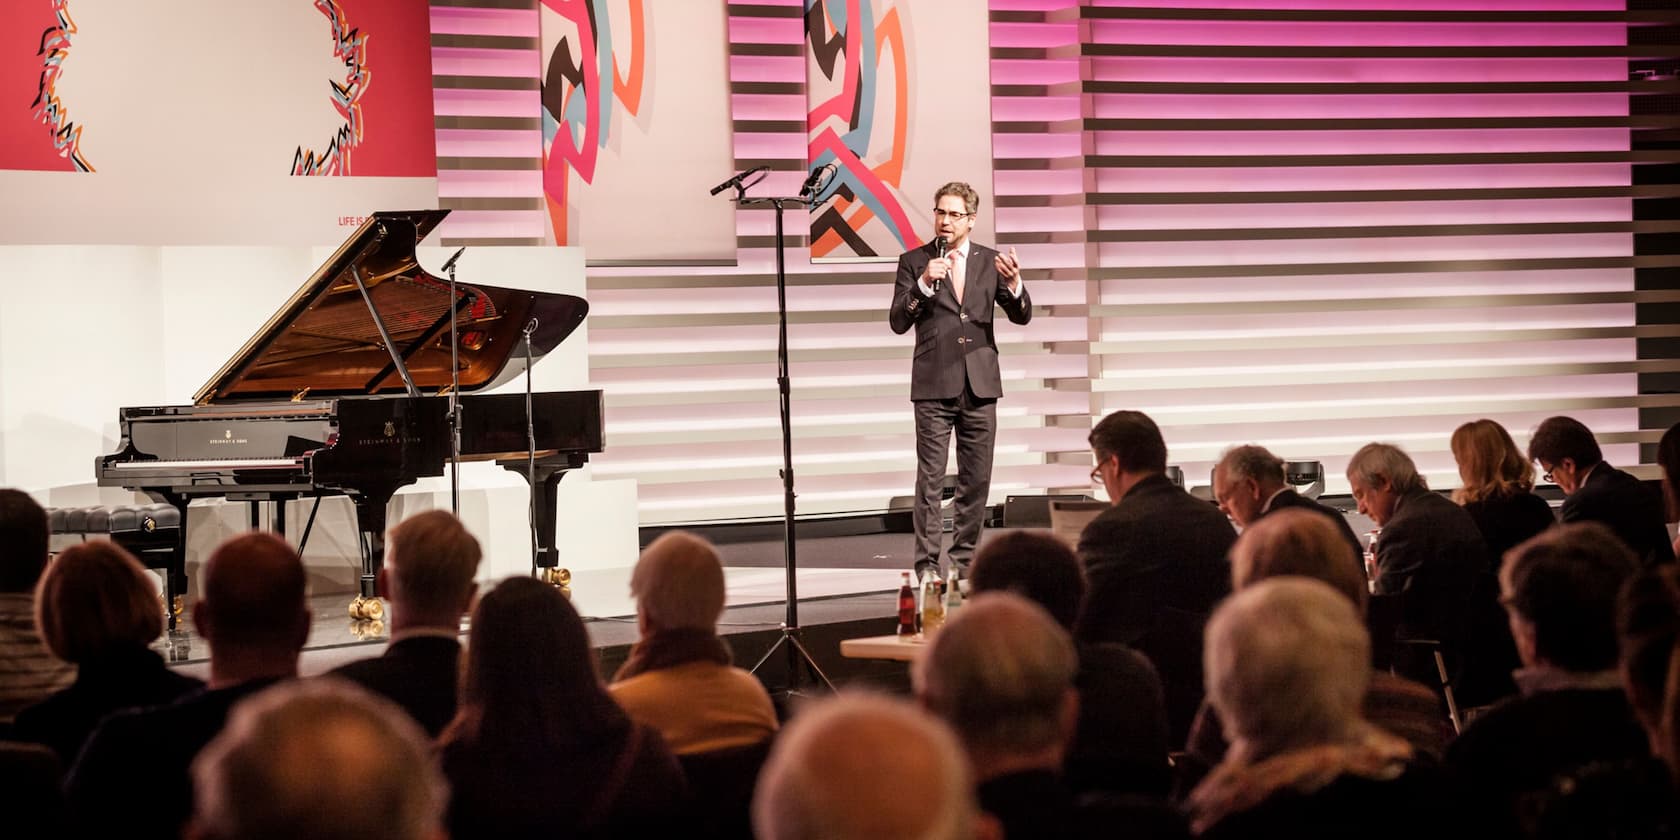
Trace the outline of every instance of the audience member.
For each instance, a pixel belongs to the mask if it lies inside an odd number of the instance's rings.
[[[0,488],[0,732],[8,729],[19,711],[70,685],[77,675],[74,666],[53,657],[41,640],[34,623],[34,590],[48,560],[48,514],[27,494],[16,489]]]
[[[192,606],[192,621],[209,646],[210,676],[207,690],[188,694],[170,704],[117,713],[96,727],[67,777],[66,792],[73,813],[87,835],[133,838],[176,838],[194,809],[188,767],[198,752],[220,732],[234,704],[282,679],[296,677],[299,653],[309,633],[311,616],[306,603],[306,577],[297,551],[273,534],[254,532],[232,538],[214,549],[204,568],[201,597]]]
[[[1657,460],[1662,476],[1662,492],[1665,522],[1671,523],[1680,521],[1680,423],[1676,423],[1665,432],[1658,445]],[[1672,545],[1680,547],[1680,536]],[[1680,556],[1680,548],[1674,548],[1675,553]]]
[[[369,840],[443,840],[442,812],[448,793],[425,735],[396,705],[348,683],[330,679],[282,684],[261,693],[235,708],[224,730],[200,754],[191,766],[197,805],[190,834],[198,840]]]
[[[1075,791],[1109,791],[1164,795],[1170,786],[1165,709],[1159,677],[1147,659],[1120,642],[1076,642],[1078,668],[1074,683],[1080,698],[1078,727],[1064,765],[1067,782]],[[972,593],[1013,592],[1038,604],[1071,634],[1085,596],[1086,582],[1077,557],[1066,543],[1045,531],[1007,531],[984,543],[972,566]]]
[[[912,685],[919,702],[955,729],[973,768],[981,808],[999,821],[1007,838],[1031,835],[1055,837],[1085,836],[1094,833],[1075,808],[1073,794],[1063,781],[1061,768],[1078,719],[1079,698],[1073,683],[1077,662],[1071,638],[1041,607],[1010,592],[976,596],[942,627],[912,666]]]
[[[459,640],[461,616],[469,610],[477,588],[474,581],[481,558],[479,543],[449,511],[432,510],[408,518],[391,530],[384,562],[375,581],[378,595],[391,601],[391,639],[382,656],[349,663],[331,672],[392,700],[413,717],[432,738],[455,716],[461,646]]]
[[[1517,547],[1507,556],[1500,575],[1502,594],[1523,666],[1515,675],[1521,693],[1474,719],[1448,750],[1447,764],[1457,778],[1477,828],[1495,836],[1516,834],[1520,798],[1546,790],[1553,777],[1578,770],[1591,762],[1639,759],[1648,754],[1648,744],[1620,687],[1617,671],[1616,593],[1636,568],[1636,560],[1600,523],[1575,523],[1548,531]]]
[[[995,826],[980,819],[967,760],[954,734],[937,719],[901,700],[865,694],[844,694],[812,703],[793,719],[779,738],[759,779],[753,803],[753,826],[758,840],[875,840],[879,838],[914,838],[918,840],[958,840],[999,836]]]
[[[643,551],[629,581],[636,602],[640,639],[610,685],[611,694],[631,718],[658,730],[675,753],[682,755],[748,746],[773,736],[778,726],[774,705],[764,687],[753,674],[734,666],[729,646],[715,631],[725,604],[725,583],[719,555],[709,542],[681,530],[660,536]]]
[[[1455,674],[1462,669],[1458,648],[1465,643],[1479,594],[1491,601],[1492,592],[1478,585],[1488,570],[1485,544],[1472,518],[1462,508],[1430,490],[1409,456],[1394,445],[1374,442],[1361,447],[1350,460],[1346,473],[1359,509],[1381,528],[1375,551],[1377,568],[1372,589],[1377,596],[1399,599],[1397,634],[1399,638],[1432,640],[1443,644],[1451,656]],[[1398,673],[1425,682],[1438,679],[1433,655],[1405,647],[1396,651],[1394,664]],[[1376,644],[1388,646],[1392,640],[1377,639]]]
[[[1669,838],[1680,836],[1680,771],[1680,701],[1680,678],[1676,678],[1680,638],[1680,572],[1668,565],[1646,569],[1630,579],[1619,594],[1617,615],[1621,680],[1635,715],[1648,738],[1651,757],[1614,762],[1599,762],[1553,780],[1550,790],[1530,809],[1524,827],[1528,837],[1564,840],[1591,836],[1625,838]]]
[[[43,573],[36,595],[36,625],[41,638],[55,657],[78,666],[76,682],[17,715],[15,737],[51,746],[66,768],[75,760],[85,740],[102,718],[118,710],[167,703],[204,686],[202,681],[171,671],[158,654],[147,647],[164,631],[164,617],[154,580],[133,556],[112,542],[101,540],[74,545],[59,554]]]
[[[1566,523],[1584,521],[1601,522],[1630,548],[1642,564],[1674,562],[1675,556],[1668,535],[1660,492],[1649,488],[1637,478],[1608,464],[1592,432],[1577,420],[1564,416],[1554,416],[1543,421],[1531,435],[1527,455],[1542,467],[1546,481],[1553,482],[1567,495],[1560,511],[1560,520]]]
[[[1181,744],[1202,695],[1200,639],[1207,615],[1229,591],[1229,567],[1225,556],[1237,537],[1228,519],[1213,505],[1193,497],[1166,477],[1167,448],[1158,426],[1147,415],[1134,411],[1117,411],[1100,420],[1089,436],[1098,463],[1093,474],[1099,477],[1114,505],[1087,524],[1077,547],[1087,572],[1089,595],[1076,633],[1083,641],[1127,643],[1149,657],[1161,677],[1171,730],[1171,744]]]
[[[1233,588],[1239,592],[1262,580],[1283,576],[1297,576],[1319,580],[1347,598],[1363,617],[1369,595],[1360,560],[1327,518],[1307,511],[1287,510],[1268,516],[1244,531],[1231,552]],[[1435,694],[1429,687],[1382,670],[1373,670],[1361,705],[1363,717],[1372,724],[1409,742],[1417,755],[1438,762],[1452,736]],[[1222,762],[1228,746],[1222,722],[1210,703],[1202,706],[1186,747],[1192,763],[1206,769]]]
[[[1187,802],[1194,826],[1203,838],[1414,838],[1446,829],[1451,810],[1441,781],[1415,765],[1409,743],[1370,724],[1360,712],[1371,672],[1369,640],[1349,598],[1317,580],[1287,576],[1261,581],[1235,594],[1217,609],[1207,628],[1206,661],[1209,698],[1234,739],[1222,763],[1193,791]]]
[[[656,729],[632,722],[601,684],[585,627],[570,602],[553,587],[530,578],[514,576],[482,596],[473,612],[461,701],[456,718],[439,738],[442,769],[452,788],[447,821],[453,839],[570,836],[676,836],[683,828],[686,788],[681,768]]]
[[[1453,494],[1453,500],[1463,506],[1475,522],[1487,545],[1490,568],[1495,574],[1507,551],[1557,523],[1548,501],[1533,493],[1534,477],[1532,464],[1516,445],[1504,427],[1491,419],[1480,419],[1460,425],[1451,436],[1450,445],[1462,484]]]
[[[1290,509],[1302,509],[1322,516],[1331,521],[1356,553],[1362,553],[1363,547],[1342,512],[1301,495],[1287,484],[1283,460],[1259,445],[1244,445],[1231,448],[1222,455],[1213,472],[1213,490],[1221,508],[1240,528],[1247,528],[1262,517],[1274,512]]]
[[[1533,466],[1504,428],[1493,420],[1481,419],[1460,425],[1451,436],[1450,444],[1462,483],[1452,496],[1474,520],[1488,547],[1488,570],[1478,578],[1469,631],[1468,665],[1456,689],[1462,706],[1482,706],[1512,695],[1517,691],[1510,675],[1520,664],[1504,611],[1497,605],[1498,571],[1508,550],[1557,524],[1549,502],[1533,493]]]

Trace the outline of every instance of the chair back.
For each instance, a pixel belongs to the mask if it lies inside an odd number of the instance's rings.
[[[689,836],[706,840],[749,840],[753,837],[750,814],[751,804],[759,773],[768,757],[774,737],[750,745],[677,756],[688,779],[695,820],[694,830]]]

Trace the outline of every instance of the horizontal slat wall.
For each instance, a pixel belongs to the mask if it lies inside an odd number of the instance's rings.
[[[718,211],[737,213],[738,266],[676,269],[591,267],[591,379],[606,392],[610,448],[592,461],[596,477],[635,477],[644,524],[780,515],[782,501],[780,432],[777,412],[774,214],[768,209],[732,210],[720,195]],[[809,215],[795,210],[786,217],[795,467],[800,515],[883,510],[893,497],[908,495],[914,479],[914,434],[908,391],[911,337],[893,335],[886,323],[893,277],[893,264],[812,265],[806,239]],[[1056,313],[1056,305],[1085,299],[1080,282],[1050,282],[1050,265],[1023,251],[1039,314],[1028,328],[1003,325],[998,331],[1007,398],[1000,404],[994,495],[1039,491],[1069,481],[1078,468],[1048,466],[1048,453],[1082,446],[1090,408],[1088,392],[1057,390],[1053,382],[1087,380],[1085,352],[1051,352],[1054,344],[1086,340],[1085,313]],[[737,170],[767,164],[772,171],[751,195],[793,195],[805,175],[807,110],[802,0],[729,3],[730,73]],[[1059,428],[1046,421],[1061,416],[1078,418],[1071,428]],[[1007,229],[999,186],[998,230]]]
[[[536,0],[430,0],[430,17],[439,196],[439,207],[453,211],[438,232],[443,245],[538,245],[548,240],[541,188],[542,147],[540,93],[541,68],[539,15]]]
[[[1673,361],[1639,358],[1636,306],[1670,300],[1671,292],[1636,291],[1634,236],[1672,223],[1634,223],[1630,130],[1674,116],[1629,114],[1627,16],[1620,3],[1601,0],[1514,0],[1510,2],[1231,0],[1216,3],[1098,2],[1084,8],[1084,117],[1097,290],[1091,309],[1097,414],[1125,407],[1145,410],[1163,423],[1174,460],[1199,484],[1224,446],[1255,440],[1290,458],[1325,461],[1332,491],[1346,491],[1341,471],[1353,449],[1376,438],[1406,446],[1437,487],[1457,485],[1447,437],[1458,423],[1485,415],[1502,421],[1521,439],[1545,415],[1570,412],[1598,431],[1612,461],[1638,462],[1640,374],[1677,369]]]
[[[1219,452],[1233,443],[1259,441],[1292,458],[1324,460],[1335,492],[1348,454],[1372,438],[1406,445],[1438,487],[1456,484],[1446,439],[1458,422],[1487,415],[1505,422],[1520,439],[1545,415],[1569,412],[1598,430],[1612,460],[1632,464],[1677,403],[1660,385],[1676,379],[1673,274],[1680,258],[1635,244],[1673,242],[1672,179],[1633,177],[1635,167],[1672,172],[1673,149],[1632,144],[1631,135],[1673,137],[1673,110],[1629,107],[1634,87],[1626,72],[1634,55],[1680,58],[1671,43],[1629,47],[1628,29],[1672,20],[1672,9],[1626,11],[1619,0],[989,0],[993,178],[989,190],[999,245],[1020,250],[1037,307],[1033,325],[998,329],[1006,380],[993,500],[1012,493],[1087,488],[1089,426],[1108,410],[1139,407],[1163,422],[1175,461],[1199,484]],[[719,197],[719,210],[737,218],[737,266],[590,269],[592,379],[606,391],[610,448],[593,462],[596,476],[637,479],[644,524],[777,516],[782,508],[775,368],[774,216],[766,209],[733,209]],[[796,474],[801,515],[883,509],[913,481],[913,431],[908,399],[909,340],[885,329],[891,265],[811,265],[803,213],[787,218]],[[756,195],[795,193],[805,166],[804,4],[797,0],[728,3],[735,167],[771,166]],[[1636,200],[1657,212],[1635,216]]]

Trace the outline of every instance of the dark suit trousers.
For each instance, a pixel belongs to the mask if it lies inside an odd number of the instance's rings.
[[[980,537],[990,486],[996,426],[996,399],[976,397],[966,385],[961,396],[953,399],[913,401],[917,436],[918,466],[913,523],[916,538],[914,555],[915,563],[939,563],[942,541],[941,492],[945,477],[951,437],[954,431],[957,443],[957,478],[953,507],[953,535],[948,557],[966,573]]]

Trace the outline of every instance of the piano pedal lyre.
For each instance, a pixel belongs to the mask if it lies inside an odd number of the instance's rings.
[[[569,601],[572,597],[571,584],[572,576],[569,569],[558,567],[547,567],[538,570],[538,579],[543,582],[555,586]]]
[[[350,618],[357,620],[382,620],[384,615],[384,608],[382,600],[377,597],[366,597],[358,595],[349,605],[348,609]]]

